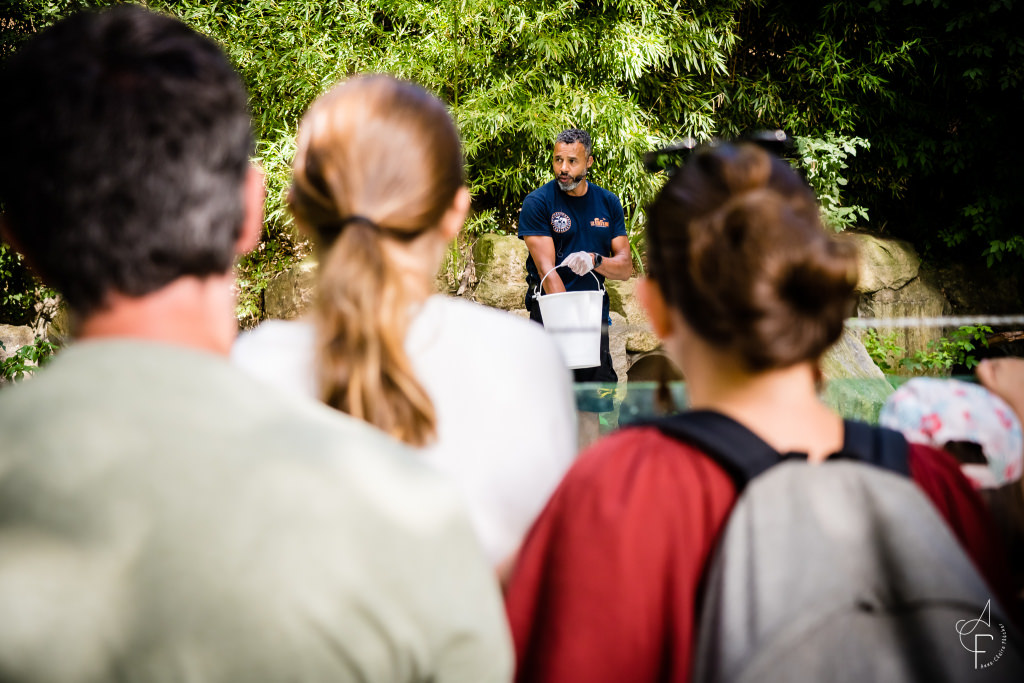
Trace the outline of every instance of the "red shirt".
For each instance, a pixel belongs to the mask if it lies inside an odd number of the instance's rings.
[[[703,571],[736,498],[734,485],[722,469],[699,450],[666,436],[653,427],[624,429],[590,448],[572,467],[525,541],[507,590],[506,603],[517,654],[517,681],[590,682],[689,681],[698,598]],[[912,445],[908,457],[911,475],[946,520],[990,585],[1006,588],[1009,580],[987,511],[951,456],[935,449]]]

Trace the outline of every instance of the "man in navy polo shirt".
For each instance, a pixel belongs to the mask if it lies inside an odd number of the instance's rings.
[[[544,280],[544,293],[598,289],[598,282],[608,278],[626,281],[632,274],[632,262],[622,207],[618,196],[586,180],[587,174],[593,162],[591,138],[587,132],[579,129],[568,129],[559,134],[555,141],[552,166],[555,178],[526,197],[519,216],[518,235],[527,245],[530,255],[527,261],[528,283],[526,306],[533,321],[542,322],[539,306],[533,298],[533,291],[545,274],[557,266],[558,270]],[[600,366],[575,370],[575,382],[617,382],[617,376],[613,367],[608,343],[609,303],[607,292],[604,298]],[[610,406],[580,406],[593,412],[609,410]],[[597,279],[589,274],[593,269]]]

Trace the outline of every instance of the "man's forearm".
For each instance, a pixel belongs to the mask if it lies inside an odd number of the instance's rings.
[[[556,253],[553,241],[549,237],[539,236],[526,236],[525,242],[531,257],[537,269],[540,278],[556,267],[555,259]],[[546,293],[557,293],[566,291],[563,283],[558,273],[554,272],[544,280],[543,286]]]
[[[566,290],[563,282],[557,271],[551,272],[543,282],[544,292],[549,294],[565,292]],[[535,258],[535,263],[538,269],[539,277],[544,278],[545,274],[552,270],[555,266],[554,262],[550,261],[546,263],[538,262]]]
[[[631,254],[627,252],[614,256],[605,257],[599,267],[595,268],[596,272],[610,279],[617,280],[627,280],[633,275],[632,259]]]

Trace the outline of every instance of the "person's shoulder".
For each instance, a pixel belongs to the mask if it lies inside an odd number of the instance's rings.
[[[620,203],[618,196],[613,192],[603,187],[588,181],[589,190],[595,191],[595,196],[605,201],[608,201],[616,203]]]
[[[333,470],[347,477],[354,470],[364,470],[370,477],[388,473],[399,486],[406,480],[429,479],[424,473],[428,470],[419,461],[412,450],[366,422],[339,411],[318,401],[300,401],[272,392],[261,397],[277,415],[273,423],[263,422],[254,425],[245,439],[253,443],[262,460],[272,463],[279,460],[284,463],[294,462],[300,466]],[[294,441],[302,444],[290,454],[282,448],[282,444]],[[260,390],[265,392],[267,388],[260,384]]]
[[[266,320],[254,328],[240,332],[231,350],[232,359],[243,358],[249,354],[262,352],[292,349],[303,346],[311,342],[314,336],[314,331],[312,325],[304,321],[288,320]]]
[[[437,500],[433,507],[450,513],[459,497],[409,449],[368,424],[311,399],[290,395],[242,371],[218,355],[164,344],[123,341],[74,343],[24,384],[0,392],[0,432],[15,456],[62,453],[81,437],[87,441],[77,447],[82,458],[103,458],[108,467],[136,468],[143,459],[155,464],[173,455],[178,467],[232,482],[232,489],[278,490],[290,482],[321,502],[359,497],[383,515],[405,514],[399,501],[411,501],[411,515],[420,501]],[[155,441],[145,454],[132,446],[140,439]]]
[[[308,356],[312,353],[315,340],[315,330],[310,323],[304,321],[266,320],[256,327],[242,332],[236,339],[230,351],[230,358],[233,364],[248,370],[258,370],[267,367],[268,363],[275,364],[291,359]]]
[[[548,215],[555,200],[551,192],[555,182],[551,181],[527,195],[522,204],[517,227],[517,235],[521,238],[528,236],[550,236],[550,228],[548,224]]]
[[[616,461],[639,462],[652,465],[661,461],[685,463],[687,467],[709,465],[716,469],[721,469],[697,447],[667,435],[654,424],[640,423],[624,426],[597,442],[581,455],[579,461],[581,469],[606,466]]]
[[[314,396],[316,392],[316,378],[314,353],[315,341],[315,331],[313,325],[304,321],[267,320],[255,328],[241,333],[233,345],[230,354],[232,364],[242,369],[252,376],[293,393],[306,396]]]
[[[955,529],[969,523],[982,513],[983,504],[982,499],[962,471],[960,464],[955,457],[943,450],[924,444],[908,442],[907,460],[911,478]]]
[[[355,506],[364,514],[422,530],[440,529],[462,517],[461,499],[451,482],[424,461],[417,452],[367,423],[314,401],[289,401],[282,401],[277,419],[254,428],[246,439],[260,458],[249,458],[252,469],[262,468],[262,475],[279,481],[286,472],[297,478],[308,478],[310,497],[329,507],[337,503],[344,507]]]
[[[551,201],[554,195],[555,187],[555,181],[551,180],[529,193],[524,199],[523,205],[540,203],[545,204]]]
[[[566,477],[569,486],[583,490],[590,488],[595,490],[613,488],[623,493],[632,488],[671,481],[674,486],[690,484],[697,488],[712,488],[734,491],[733,483],[724,470],[698,448],[666,435],[653,425],[625,426],[597,442],[581,454]],[[678,491],[682,497],[686,491]]]
[[[959,462],[950,454],[944,450],[929,445],[907,441],[907,458],[912,477],[916,479],[932,479],[939,478],[959,484],[961,481],[969,486],[968,480],[962,473]]]
[[[522,367],[514,362],[494,366],[492,352],[497,345],[516,349],[516,357],[529,357],[535,362],[541,362],[553,368],[564,366],[554,341],[541,325],[507,311],[496,309],[458,297],[435,295],[430,298],[410,332],[415,335],[414,339],[433,338],[432,330],[440,330],[440,334],[448,339],[447,348],[463,348],[466,362],[482,353],[491,373],[503,367],[514,375],[522,375]]]
[[[614,213],[620,213],[622,210],[622,206],[620,198],[614,193],[602,187],[594,185],[593,187],[598,191],[598,199],[602,202]]]
[[[954,456],[942,449],[920,443],[908,442],[907,460],[911,477],[939,507],[949,504],[967,502],[971,505],[978,504],[981,500],[972,484],[963,472],[960,464]]]
[[[39,368],[30,376],[0,391],[0,433],[8,437],[13,429],[19,432],[29,429],[35,430],[40,427],[45,431],[45,423],[55,424],[68,412],[72,412],[81,407],[84,395],[106,396],[108,387],[98,381],[108,369],[116,372],[122,363],[121,350],[114,345],[76,342],[60,350],[45,367]]]
[[[640,520],[649,533],[657,535],[679,527],[679,523],[694,525],[705,530],[716,529],[727,516],[736,499],[735,487],[725,471],[697,449],[664,435],[654,426],[624,428],[599,441],[582,453],[566,474],[542,515],[543,524],[566,529],[570,527],[613,537],[620,535],[614,530],[633,529]]]
[[[494,308],[462,298],[443,295],[434,295],[428,301],[427,314],[441,316],[452,324],[462,324],[478,333],[501,335],[509,335],[534,341],[548,341],[548,336],[540,325],[510,312]]]

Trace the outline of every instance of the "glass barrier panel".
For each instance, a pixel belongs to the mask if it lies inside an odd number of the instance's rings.
[[[659,382],[629,382],[620,384],[580,383],[574,384],[577,412],[580,425],[580,447],[583,448],[597,438],[607,434],[619,427],[684,410],[687,404],[686,382],[668,382],[667,391],[659,389]],[[913,377],[892,375],[881,379],[857,379],[851,378],[828,380],[823,385],[821,393],[823,401],[845,418],[858,420],[874,424],[884,403],[893,390]],[[976,378],[972,375],[953,377],[958,380],[976,383]]]

